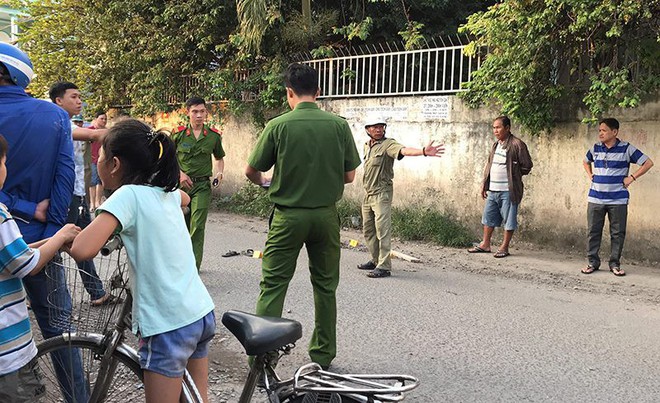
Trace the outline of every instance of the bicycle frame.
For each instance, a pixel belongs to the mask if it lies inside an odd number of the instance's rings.
[[[110,281],[112,290],[121,288],[125,290],[125,299],[113,327],[103,334],[95,333],[86,333],[79,335],[74,332],[66,333],[61,336],[63,340],[69,343],[74,339],[82,337],[95,344],[99,347],[99,354],[94,357],[99,359],[99,367],[93,388],[90,392],[89,403],[98,403],[106,401],[119,362],[114,356],[116,351],[137,364],[139,360],[138,352],[125,343],[125,331],[131,327],[131,316],[133,299],[131,291],[126,284],[124,270],[118,269]],[[203,401],[195,384],[189,373],[185,369],[182,381],[181,401],[189,403],[202,403]],[[106,256],[122,247],[120,237],[112,237],[102,249],[101,254]],[[143,381],[143,372],[138,375]]]
[[[254,356],[254,361],[251,366],[238,403],[249,403],[261,376],[270,403],[278,403],[284,400],[298,399],[309,393],[314,399],[335,395],[348,397],[352,401],[361,401],[370,403],[399,401],[404,399],[404,393],[416,388],[419,382],[416,378],[406,375],[350,374],[338,374],[324,370],[316,362],[301,366],[292,378],[284,380],[280,379],[273,368],[283,355],[288,355],[295,346],[295,342],[302,336],[302,329],[299,322],[278,318],[263,317],[238,311],[230,311],[223,314],[222,322],[239,340],[248,354]]]
[[[112,357],[115,350],[121,349],[125,352],[137,362],[139,362],[138,353],[123,342],[125,338],[124,333],[131,323],[129,319],[132,308],[132,294],[127,289],[126,298],[122,310],[113,330],[102,336],[97,335],[101,341],[99,344],[105,347],[103,355],[100,361],[99,371],[96,380],[90,399],[90,403],[103,402],[107,396],[108,390],[112,382],[117,364],[116,360]],[[185,369],[182,382],[182,396],[183,402],[194,403],[202,403],[203,401],[195,384],[187,370]]]

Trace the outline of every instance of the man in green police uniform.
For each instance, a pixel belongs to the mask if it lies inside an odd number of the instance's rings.
[[[444,152],[443,144],[436,146],[433,141],[421,149],[405,147],[393,139],[385,137],[386,124],[384,118],[372,117],[365,122],[365,129],[370,138],[364,147],[364,172],[363,183],[366,193],[362,205],[363,232],[366,244],[373,259],[357,267],[362,270],[370,270],[367,276],[374,278],[390,277],[391,273],[391,208],[393,193],[393,179],[394,175],[393,166],[395,160],[399,160],[406,156],[426,156],[441,157]]]
[[[353,182],[360,160],[350,128],[344,119],[320,110],[314,102],[319,94],[318,73],[311,67],[300,64],[290,64],[285,73],[287,99],[292,111],[271,120],[266,126],[249,158],[245,174],[253,183],[269,187],[269,196],[275,207],[272,216],[262,264],[261,292],[256,307],[256,314],[281,317],[288,285],[295,271],[297,258],[303,245],[307,248],[315,306],[315,326],[309,346],[310,359],[326,368],[336,356],[336,290],[339,280],[340,240],[340,225],[335,203],[342,197],[344,184]],[[272,181],[261,174],[274,167]]]
[[[211,178],[214,167],[216,173],[213,179],[213,186],[217,187],[223,178],[225,152],[222,146],[221,136],[217,130],[205,124],[208,113],[204,99],[197,97],[192,97],[186,103],[187,114],[191,123],[186,126],[179,126],[172,136],[177,148],[177,157],[180,167],[180,186],[191,197],[190,212],[186,216],[186,221],[190,234],[197,267],[199,271],[202,262],[203,254],[205,228],[211,196]],[[211,154],[214,158],[213,168],[211,161]]]

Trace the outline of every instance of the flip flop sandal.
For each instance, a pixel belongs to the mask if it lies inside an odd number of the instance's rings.
[[[504,258],[510,255],[511,254],[507,251],[500,251],[498,250],[494,255],[495,258]]]
[[[587,267],[582,269],[581,272],[583,274],[590,274],[595,273],[593,272],[600,270],[597,268],[595,268],[591,266],[587,266]]]
[[[624,276],[627,274],[619,267],[611,267],[610,270],[615,276]]]
[[[254,250],[252,249],[247,249],[241,253],[242,255],[252,257],[254,254]]]
[[[240,253],[236,251],[231,250],[221,255],[223,257],[231,257],[240,255]]]
[[[472,247],[474,248],[467,249],[468,253],[491,253],[491,252],[490,248],[489,250],[484,249],[477,245],[476,245]]]

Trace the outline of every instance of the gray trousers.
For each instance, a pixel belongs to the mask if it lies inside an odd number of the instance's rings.
[[[600,261],[599,252],[601,244],[602,234],[605,221],[606,214],[610,225],[611,251],[609,261],[609,267],[620,267],[620,260],[626,233],[627,215],[627,205],[604,205],[592,203],[588,203],[588,257],[589,265],[597,269],[600,267]]]

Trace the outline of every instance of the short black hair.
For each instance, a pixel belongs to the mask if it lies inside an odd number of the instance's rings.
[[[284,75],[284,79],[286,87],[291,88],[297,96],[315,96],[318,90],[318,73],[315,69],[308,65],[297,63],[291,63],[286,69]]]
[[[614,118],[604,118],[598,123],[607,125],[610,129],[615,130],[619,130],[620,125],[618,120]]]
[[[103,110],[99,110],[95,112],[94,117],[95,118],[97,118],[102,115],[106,115],[107,117],[107,113]]]
[[[64,96],[65,92],[70,89],[79,89],[75,84],[67,81],[60,81],[55,83],[50,87],[49,94],[50,99],[54,103],[56,102],[56,98],[60,98]]]
[[[494,121],[501,121],[502,125],[505,127],[511,127],[511,121],[509,117],[505,115],[501,115],[494,119]]]
[[[7,156],[8,148],[8,144],[6,140],[3,135],[0,134],[0,159],[1,159]]]
[[[190,109],[193,106],[200,105],[204,105],[206,108],[206,103],[204,99],[200,97],[195,96],[188,99],[185,104],[186,108],[186,109]]]

